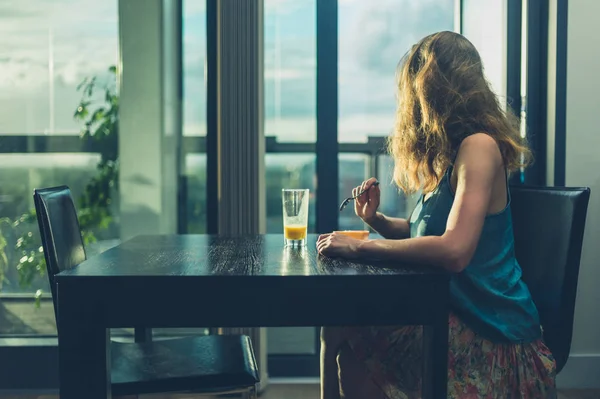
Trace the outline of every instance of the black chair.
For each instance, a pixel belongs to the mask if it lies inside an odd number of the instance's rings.
[[[527,283],[540,314],[546,344],[552,352],[556,360],[558,373],[564,367],[570,352],[577,287],[586,217],[590,194],[590,188],[538,188],[514,185],[511,189],[512,201],[511,205],[514,229],[516,257],[523,269],[523,279]]]
[[[111,373],[112,391],[114,396],[155,393],[189,391],[197,393],[241,393],[252,398],[256,397],[255,387],[259,380],[257,366],[249,337],[237,335],[210,335],[162,340],[140,343],[111,342],[112,366]],[[54,305],[55,315],[57,310],[54,276],[61,271],[75,267],[86,259],[86,254],[75,208],[69,188],[65,186],[34,190],[34,200]]]

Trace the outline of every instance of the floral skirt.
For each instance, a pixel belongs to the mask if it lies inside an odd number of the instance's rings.
[[[448,398],[457,399],[542,399],[555,397],[555,380],[556,368],[553,356],[542,340],[523,344],[495,343],[478,336],[456,316],[451,314],[449,320],[448,391]],[[370,377],[382,390],[389,399],[417,399],[421,397],[422,331],[421,326],[350,328],[348,343],[359,361],[365,365]]]

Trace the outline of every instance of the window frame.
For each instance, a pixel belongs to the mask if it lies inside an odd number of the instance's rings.
[[[546,0],[525,0],[524,6],[527,7],[526,18],[526,32],[527,50],[526,59],[520,62],[526,61],[526,76],[519,77],[526,80],[525,104],[521,104],[526,116],[526,137],[534,156],[535,162],[526,169],[523,174],[522,183],[529,185],[544,186],[547,182],[546,174],[547,160],[547,114],[548,92],[548,43],[549,5]]]

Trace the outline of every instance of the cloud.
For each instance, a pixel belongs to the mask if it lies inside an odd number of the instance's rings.
[[[20,90],[29,90],[36,89],[44,83],[48,81],[48,69],[47,65],[35,60],[28,58],[15,58],[5,57],[4,61],[0,62],[0,90],[0,97],[15,95]]]
[[[316,119],[314,113],[311,117],[304,116],[300,117],[296,116],[286,116],[281,118],[273,117],[267,117],[265,124],[265,135],[270,136],[276,136],[280,142],[314,142],[316,139]]]
[[[2,0],[0,8],[0,134],[44,133],[50,128],[50,112],[54,110],[54,127],[58,133],[78,132],[79,127],[72,119],[73,111],[80,97],[75,88],[84,77],[105,73],[108,66],[117,63],[118,35],[118,19],[117,0],[96,2],[92,1],[62,0]],[[51,83],[54,83],[52,96]]]
[[[315,76],[305,69],[301,68],[271,68],[269,69],[265,69],[264,74],[264,80],[270,80],[277,81],[288,80],[305,79]]]
[[[338,68],[340,121],[352,119],[356,115],[370,114],[379,119],[392,120],[395,112],[395,71],[400,58],[412,44],[425,35],[440,30],[453,28],[454,0],[424,0],[417,2],[406,0],[379,0],[375,2],[344,0],[339,2],[339,64]],[[267,118],[282,118],[296,121],[298,117],[315,118],[316,53],[314,23],[314,5],[311,1],[310,7],[295,9],[293,13],[281,15],[271,11],[265,18],[265,89]],[[391,125],[388,121],[372,127],[372,132],[388,132]],[[349,136],[355,141],[361,135],[354,129],[348,129]],[[277,2],[278,6],[292,6],[284,1]],[[265,8],[274,3],[267,0]],[[275,82],[269,82],[269,78],[275,78]]]
[[[400,59],[410,46],[426,35],[437,31],[453,29],[453,21],[454,0],[419,1],[405,0],[379,0],[375,2],[351,2],[346,7],[342,4],[340,11],[340,55],[344,54],[343,62],[355,63],[365,69],[388,74],[393,71]]]
[[[80,97],[74,88],[84,77],[104,73],[107,67],[117,61],[118,37],[118,0],[101,1],[83,0],[0,0],[0,133],[41,133],[49,126],[49,77],[50,41],[54,60],[55,122],[57,130],[76,132],[78,127],[72,120],[72,110]],[[376,0],[339,0],[339,74],[340,136],[359,141],[367,134],[387,134],[394,110],[394,73],[397,62],[411,44],[427,33],[452,27],[453,0]],[[267,133],[277,135],[288,140],[315,140],[316,92],[316,0],[265,0],[265,105]],[[205,40],[204,1],[185,0],[184,5],[185,18],[184,55],[184,109],[186,132],[205,132]]]
[[[183,0],[183,12],[185,17],[203,16],[206,11],[206,0]]]
[[[43,16],[43,10],[37,7],[33,7],[32,3],[25,0],[3,0],[0,4],[0,18],[9,21],[18,18],[21,20],[28,18],[34,18],[38,17]]]
[[[392,125],[395,109],[396,96],[395,75],[398,62],[411,45],[427,34],[441,30],[452,29],[454,0],[448,0],[380,0],[373,2],[346,0],[340,3],[339,17],[340,21],[339,58],[339,95],[340,125],[349,121],[345,130],[340,127],[340,138],[347,134],[348,140],[355,140],[366,134],[377,135],[384,135],[388,133]],[[371,115],[372,125],[370,129],[364,123],[369,120],[368,115]]]
[[[369,136],[386,136],[390,133],[393,126],[393,113],[374,113],[368,112],[360,113],[358,112],[340,119],[338,136],[340,141],[347,142],[366,142]],[[276,136],[279,142],[314,142],[316,139],[316,117],[314,114],[310,117],[297,117],[287,116],[280,118],[267,118],[265,125],[265,135],[270,136]]]
[[[16,1],[3,2],[0,11],[2,22],[0,26],[0,52],[0,57],[5,61],[0,63],[0,89],[15,88],[22,90],[33,90],[48,85],[51,64],[54,71],[54,77],[65,83],[75,85],[85,76],[104,70],[117,61],[118,36],[116,1],[99,2],[66,0],[20,0]]]
[[[297,13],[301,10],[312,10],[313,13],[315,13],[316,7],[316,0],[264,0],[264,10],[266,15],[272,14],[281,16],[284,15],[292,15]]]
[[[118,19],[117,8],[118,0],[103,1],[75,0],[3,0],[0,6],[0,17],[3,30],[7,28],[23,33],[32,28],[41,29],[51,27],[65,27],[74,26],[85,27],[88,22],[92,26],[105,23],[116,23]]]

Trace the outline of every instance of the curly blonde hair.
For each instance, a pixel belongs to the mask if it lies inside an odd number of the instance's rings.
[[[413,46],[401,61],[398,77],[398,105],[394,130],[388,141],[389,151],[395,161],[394,178],[397,185],[407,194],[419,191],[430,192],[436,188],[445,171],[453,161],[462,141],[474,133],[486,133],[495,139],[500,149],[505,166],[510,173],[527,165],[531,159],[531,153],[520,133],[518,120],[512,113],[504,111],[484,75],[481,58],[473,44],[462,35],[452,32],[444,31],[427,36]]]

